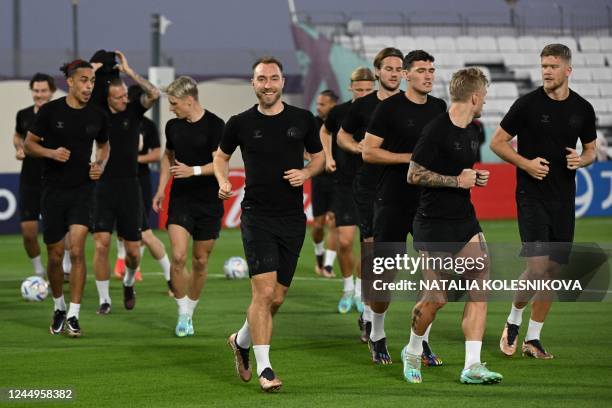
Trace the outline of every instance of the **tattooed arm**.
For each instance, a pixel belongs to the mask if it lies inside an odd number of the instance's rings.
[[[468,189],[472,188],[476,183],[476,171],[472,169],[464,169],[459,176],[450,176],[442,175],[427,169],[414,161],[411,160],[407,176],[408,183],[427,187],[446,187]]]
[[[129,76],[144,92],[140,101],[143,107],[147,109],[151,107],[160,97],[160,93],[159,89],[138,74],[130,67],[124,54],[119,51],[115,51],[119,62],[118,66],[119,70]]]

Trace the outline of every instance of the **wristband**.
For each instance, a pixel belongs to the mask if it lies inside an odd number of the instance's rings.
[[[200,176],[202,173],[201,167],[199,166],[193,166],[192,168],[195,176]]]

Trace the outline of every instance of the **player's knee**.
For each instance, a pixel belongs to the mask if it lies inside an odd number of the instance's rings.
[[[274,287],[259,287],[253,294],[253,301],[256,303],[268,306],[272,305],[275,299]]]
[[[108,256],[109,251],[110,247],[110,242],[103,240],[97,239],[99,240],[95,240],[95,251],[100,255],[104,256]]]
[[[183,252],[173,251],[172,258],[172,263],[176,266],[182,268],[186,265],[187,256],[186,252]]]
[[[192,261],[193,265],[193,269],[201,269],[199,270],[206,268],[206,266],[208,262],[208,254],[203,254],[201,255],[194,255]]]
[[[53,249],[48,249],[48,263],[52,266],[56,266],[61,265],[63,260],[64,252],[62,248],[55,248]]]
[[[347,252],[351,251],[353,243],[351,237],[340,236],[339,235],[338,240],[339,251],[343,252]]]
[[[139,247],[134,247],[136,248],[128,247],[130,248],[126,248],[126,259],[129,263],[134,264],[138,264],[140,257],[140,252]]]
[[[84,252],[83,248],[78,247],[74,245],[73,245],[70,250],[70,255],[71,261],[73,264],[82,263],[84,262]]]

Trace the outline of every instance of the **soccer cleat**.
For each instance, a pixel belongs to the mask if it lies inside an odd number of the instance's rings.
[[[503,376],[499,373],[491,371],[486,367],[486,363],[476,363],[466,369],[463,369],[460,376],[460,382],[464,384],[494,384],[502,382]]]
[[[387,348],[386,343],[386,338],[383,338],[375,342],[370,339],[368,340],[368,344],[371,354],[373,363],[383,365],[392,365],[392,360]]]
[[[234,358],[236,373],[241,380],[245,382],[250,381],[252,377],[252,373],[251,368],[249,364],[249,358],[250,348],[245,349],[238,346],[236,341],[237,337],[237,333],[233,333],[228,337],[227,343],[231,349],[234,355]]]
[[[519,331],[519,325],[511,324],[506,322],[503,330],[499,345],[501,350],[504,355],[509,356],[513,356],[516,351],[517,347],[517,339]]]
[[[100,305],[95,314],[102,315],[110,314],[111,310],[111,306],[109,303],[105,302]]]
[[[365,305],[364,304],[362,300],[361,296],[354,296],[353,299],[353,303],[358,313],[363,313]]]
[[[323,267],[322,276],[326,278],[331,278],[335,277],[335,273],[333,271],[333,267],[330,265],[328,265]]]
[[[61,334],[64,329],[66,321],[66,311],[56,310],[54,312],[52,323],[49,329],[50,333],[56,335]]]
[[[69,337],[76,338],[81,337],[82,334],[78,320],[79,319],[75,316],[71,316],[73,317],[68,318],[65,325],[66,335]]]
[[[189,317],[188,321],[187,336],[194,336],[195,333],[193,325],[193,321],[191,317]]]
[[[140,282],[141,281],[143,280],[142,275],[140,268],[141,267],[138,267],[135,273],[135,280]]]
[[[546,351],[542,345],[539,339],[535,339],[528,341],[524,341],[522,345],[522,355],[532,357],[538,359],[553,359],[554,356]]]
[[[126,272],[126,269],[125,260],[120,258],[117,258],[114,270],[114,275],[119,279],[123,279],[124,276]]]
[[[340,300],[338,304],[338,312],[341,314],[347,314],[352,308],[353,302],[352,298],[352,294],[348,293],[349,294],[345,293]]]
[[[189,316],[186,314],[180,314],[178,318],[177,327],[176,325],[175,331],[175,335],[178,337],[185,337],[188,335],[189,327]]]
[[[422,342],[423,347],[423,351],[421,357],[422,365],[430,367],[438,366],[442,366],[443,364],[442,360],[432,351],[427,341]]]
[[[136,299],[134,287],[132,285],[131,287],[123,285],[124,293],[124,305],[125,309],[130,310],[134,309],[136,303]]]
[[[421,368],[421,363],[422,359],[417,355],[412,354],[408,353],[407,348],[409,346],[405,346],[401,352],[401,357],[403,364],[403,373],[405,380],[409,383],[422,383]]]
[[[315,272],[316,274],[320,276],[324,276],[323,271],[324,255],[316,255]]]
[[[362,343],[368,343],[371,331],[372,323],[361,319],[361,326],[360,324],[361,334],[360,339]]]
[[[170,279],[168,282],[167,280],[168,292],[168,296],[173,297],[174,297],[174,290]]]
[[[282,381],[278,378],[270,367],[264,369],[259,377],[259,381],[261,389],[265,392],[274,392],[279,391],[282,386]]]

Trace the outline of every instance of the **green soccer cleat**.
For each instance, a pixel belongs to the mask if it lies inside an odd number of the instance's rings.
[[[338,312],[341,314],[347,314],[352,309],[353,303],[353,299],[352,294],[348,293],[350,294],[344,294],[340,300],[338,304]]]
[[[460,382],[464,384],[494,384],[502,382],[503,376],[499,373],[491,371],[486,367],[486,363],[476,363],[467,369],[462,370],[460,377]]]
[[[363,313],[364,309],[364,304],[362,300],[361,296],[354,296],[353,298],[353,302],[356,309],[359,314]]]
[[[184,337],[188,336],[190,323],[190,319],[187,314],[180,314],[178,320],[177,325],[175,331],[175,335],[178,337]]]
[[[401,358],[403,363],[403,374],[406,381],[413,384],[422,383],[421,368],[421,356],[415,355],[408,353],[407,348],[409,346],[405,346],[402,350],[401,354]]]
[[[195,333],[193,325],[193,321],[191,317],[190,319],[189,317],[188,324],[187,336],[194,336]]]

